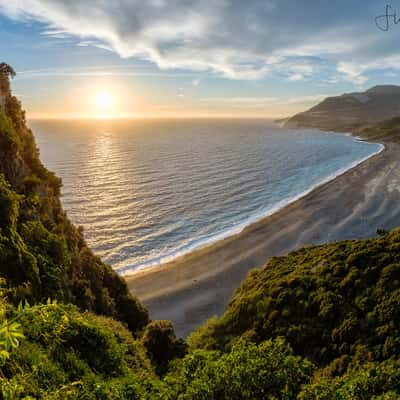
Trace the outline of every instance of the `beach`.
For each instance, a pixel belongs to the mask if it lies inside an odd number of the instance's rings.
[[[250,270],[264,265],[270,257],[281,255],[305,245],[313,245],[345,239],[367,238],[375,235],[378,229],[391,229],[400,225],[400,145],[387,143],[385,150],[360,164],[275,213],[247,227],[240,233],[188,254],[168,263],[125,277],[131,293],[139,298],[148,308],[152,319],[163,319],[172,321],[178,336],[185,337],[206,320],[215,315],[221,315],[233,294]]]

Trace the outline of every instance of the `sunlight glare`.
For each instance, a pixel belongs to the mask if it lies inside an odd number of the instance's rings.
[[[112,108],[114,101],[113,96],[108,92],[104,91],[96,94],[95,99],[95,103],[97,108],[103,110],[109,110]]]

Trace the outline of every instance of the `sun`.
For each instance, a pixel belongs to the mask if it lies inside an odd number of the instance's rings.
[[[98,92],[95,96],[94,100],[95,102],[96,108],[103,111],[110,110],[112,109],[114,102],[114,100],[113,95],[106,91],[101,91],[103,92]]]

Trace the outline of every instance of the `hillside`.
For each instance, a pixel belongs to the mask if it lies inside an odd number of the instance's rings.
[[[376,360],[380,360],[393,356],[400,357],[400,324],[392,324],[391,321],[400,321],[400,228],[374,239],[346,241],[300,249],[282,257],[274,257],[262,269],[252,271],[232,299],[223,317],[212,321],[192,337],[192,344],[200,340],[201,347],[217,349],[227,349],[238,336],[245,336],[256,342],[283,335],[288,339],[296,352],[305,356],[321,367],[340,360],[343,354],[349,356],[354,355],[362,348]]]
[[[223,316],[212,319],[189,338],[190,347],[224,351],[229,351],[239,339],[257,343],[277,337],[285,337],[295,353],[311,361],[319,370],[318,375],[325,376],[329,385],[329,377],[344,376],[364,363],[382,367],[388,363],[399,363],[400,353],[400,229],[388,233],[382,231],[380,237],[374,239],[347,241],[304,248],[282,257],[274,257],[261,269],[252,271],[235,294]],[[394,398],[400,395],[400,380],[393,387],[397,394]],[[369,397],[321,397],[326,398],[373,398]]]
[[[9,83],[10,71],[2,71],[0,65],[0,90],[5,100],[0,108],[0,273],[15,290],[15,303],[21,300],[40,301],[51,297],[57,300],[73,303],[83,310],[91,310],[97,313],[115,317],[127,324],[133,333],[141,329],[149,322],[147,312],[137,300],[130,295],[124,281],[108,266],[102,263],[91,251],[86,244],[81,230],[76,228],[69,220],[62,208],[60,201],[61,180],[43,166],[39,158],[32,132],[26,126],[25,115],[17,98],[12,95]]]
[[[400,115],[400,87],[392,85],[383,85],[381,86],[376,86],[364,92],[349,93],[334,97],[329,97],[307,111],[298,114],[288,119],[285,124],[286,127],[311,127],[323,130],[329,130],[347,132],[353,131],[353,129],[391,119]]]
[[[6,399],[164,400],[293,400],[331,400],[398,399],[400,395],[400,231],[382,232],[380,237],[364,241],[349,241],[301,249],[284,257],[274,258],[263,268],[252,272],[237,291],[224,316],[212,319],[191,336],[189,346],[177,338],[169,321],[151,321],[144,307],[128,293],[125,282],[91,252],[84,240],[83,233],[70,222],[60,203],[61,181],[40,163],[32,132],[27,127],[20,103],[11,93],[9,81],[14,72],[6,64],[0,64],[0,93],[5,95],[0,107],[0,398]]]
[[[396,117],[389,120],[382,121],[375,124],[366,125],[358,128],[353,129],[353,134],[357,135],[367,140],[371,141],[384,142],[382,141],[400,143],[400,117]]]
[[[85,242],[82,230],[71,223],[63,209],[60,200],[61,180],[42,165],[32,132],[27,128],[24,112],[18,99],[11,94],[10,81],[15,72],[7,64],[0,64],[0,321],[0,398],[9,399],[26,398],[67,399],[124,399],[141,398],[137,393],[145,379],[153,380],[160,371],[164,371],[167,362],[177,356],[183,356],[186,345],[176,338],[171,324],[167,322],[150,322],[147,310],[129,292],[124,280],[92,253]]]

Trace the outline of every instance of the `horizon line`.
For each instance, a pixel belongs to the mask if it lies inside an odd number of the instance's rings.
[[[287,119],[291,116],[273,116],[239,115],[224,114],[218,115],[214,114],[206,115],[198,115],[195,114],[191,115],[142,115],[138,116],[136,115],[112,117],[78,116],[34,116],[25,118],[29,121],[42,120],[91,120],[100,121],[131,120],[138,119],[136,120],[149,119],[261,119],[270,120]]]

